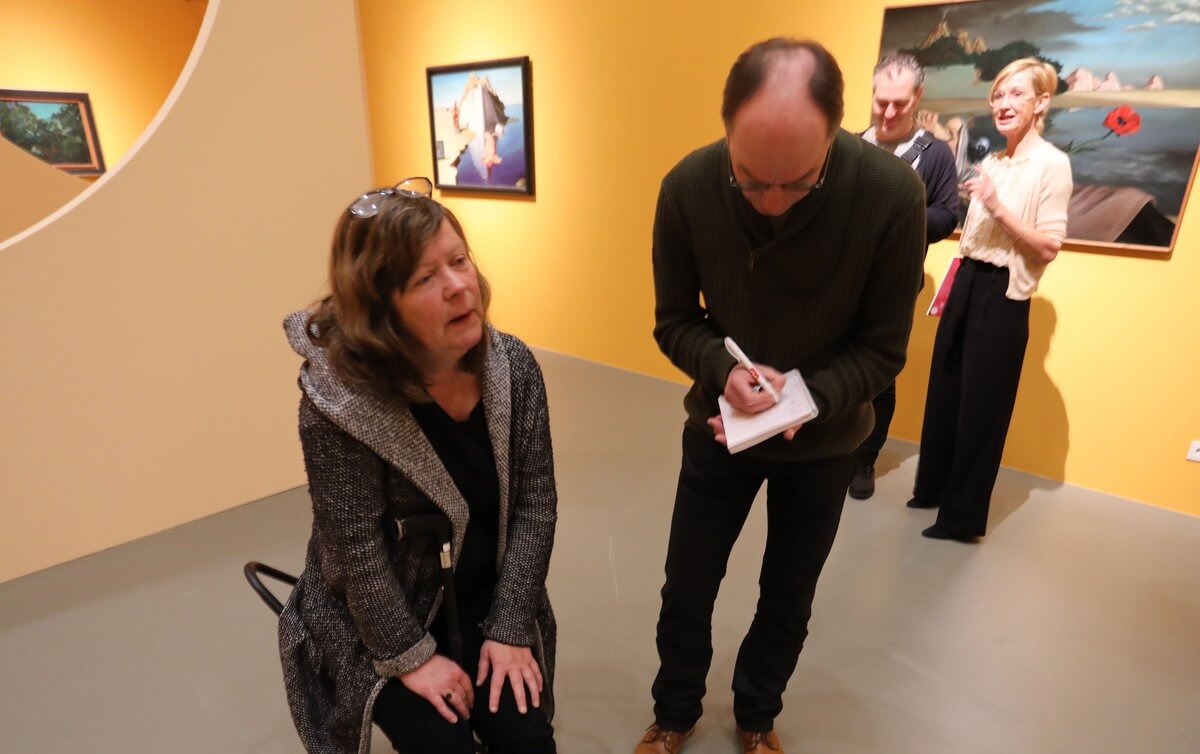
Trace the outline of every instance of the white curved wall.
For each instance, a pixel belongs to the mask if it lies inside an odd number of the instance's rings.
[[[297,358],[287,349],[279,323],[283,314],[321,295],[330,232],[339,210],[372,180],[354,2],[212,1],[193,57],[174,93],[175,102],[122,164],[37,231],[0,245],[0,321],[6,324],[0,373],[0,582],[304,483],[295,428]]]

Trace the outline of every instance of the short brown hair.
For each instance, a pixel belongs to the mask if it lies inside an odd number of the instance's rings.
[[[726,129],[731,129],[734,118],[743,105],[760,90],[777,61],[785,55],[804,50],[813,56],[815,63],[809,82],[809,94],[829,122],[830,133],[836,132],[844,117],[844,83],[840,68],[831,54],[816,41],[778,37],[759,42],[742,53],[732,66],[725,83],[721,113]]]
[[[336,373],[347,383],[368,388],[401,403],[423,403],[432,400],[414,358],[418,344],[404,326],[392,302],[394,292],[403,290],[425,247],[441,229],[443,221],[448,222],[470,252],[461,224],[449,209],[432,199],[395,194],[382,200],[375,216],[362,218],[345,211],[334,230],[329,269],[330,294],[318,303],[308,322],[311,340],[326,349]],[[483,338],[464,356],[463,367],[478,374],[486,356],[488,338],[487,310],[490,303],[490,289],[484,276],[477,271],[484,329]]]

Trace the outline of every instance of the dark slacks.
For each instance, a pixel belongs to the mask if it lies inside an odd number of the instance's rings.
[[[535,708],[527,702],[528,711],[524,716],[518,711],[511,687],[506,680],[497,713],[492,714],[488,708],[490,677],[482,687],[475,687],[475,698],[469,722],[460,718],[454,726],[445,720],[428,701],[408,690],[399,680],[393,679],[386,684],[376,700],[373,718],[400,754],[474,754],[470,733],[471,728],[488,745],[490,754],[556,754],[553,731],[543,708]],[[460,602],[463,639],[464,669],[474,684],[483,638],[479,625],[490,609],[490,599],[468,599]],[[440,654],[449,655],[448,643],[435,627],[442,622],[436,620],[434,632]]]
[[[861,466],[873,466],[887,438],[896,405],[896,385],[893,381],[877,396],[872,401],[875,417],[874,427],[867,439],[863,441],[858,450],[858,461]]]
[[[985,535],[991,494],[995,483],[1016,398],[1028,335],[1029,301],[1007,300],[1008,270],[967,259],[958,272],[935,336],[914,494],[919,501],[940,506],[936,524],[947,532],[961,538]]]
[[[712,658],[712,614],[720,582],[725,575],[728,558],[762,482],[767,481],[767,537],[759,581],[759,596],[755,616],[738,652],[733,678],[734,714],[738,725],[749,731],[769,731],[782,708],[782,694],[795,667],[805,638],[817,581],[833,543],[854,464],[854,456],[803,462],[773,462],[732,454],[710,437],[688,427],[683,433],[682,462],[670,534],[657,635],[660,669],[652,687],[656,722],[664,729],[682,731],[691,728],[701,716],[706,677]]]

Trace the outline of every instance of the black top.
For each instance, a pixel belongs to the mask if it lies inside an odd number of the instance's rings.
[[[470,518],[455,569],[455,588],[462,607],[463,623],[475,623],[487,615],[496,581],[496,557],[498,537],[499,483],[482,401],[475,406],[466,421],[456,422],[436,402],[411,406],[414,417],[468,505]],[[476,615],[468,606],[482,607],[482,614]]]

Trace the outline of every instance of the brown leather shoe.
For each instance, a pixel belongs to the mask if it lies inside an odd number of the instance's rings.
[[[684,732],[672,731],[661,728],[655,723],[648,728],[635,750],[633,754],[676,754],[681,750],[684,743],[693,732],[694,728]]]
[[[746,731],[738,727],[737,731],[744,754],[767,754],[771,752],[784,754],[779,741],[774,731],[764,732],[756,732]]]

